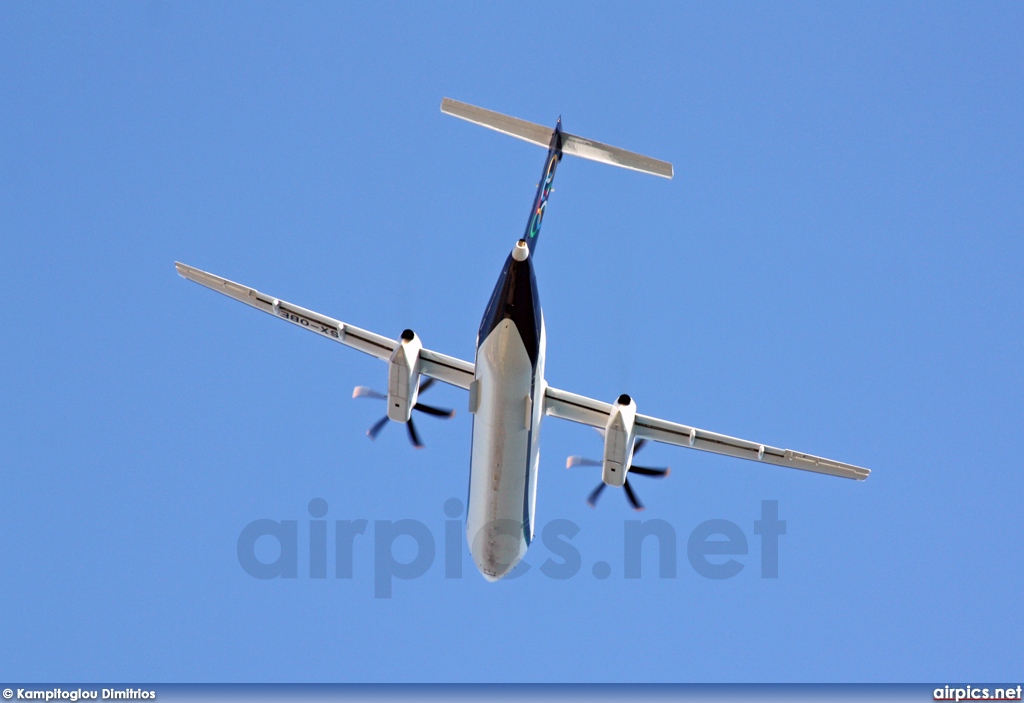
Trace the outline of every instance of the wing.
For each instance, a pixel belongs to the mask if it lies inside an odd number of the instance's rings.
[[[787,449],[782,449],[644,415],[637,414],[635,420],[636,437],[760,462],[864,481],[871,472],[867,469]],[[553,388],[547,387],[545,393],[545,414],[604,429],[612,409],[611,404]]]
[[[192,267],[176,262],[177,272],[183,277],[279,318],[329,339],[383,360],[388,360],[398,343],[394,340],[317,313]],[[474,378],[474,364],[423,348],[420,353],[420,369],[423,374],[468,390]]]

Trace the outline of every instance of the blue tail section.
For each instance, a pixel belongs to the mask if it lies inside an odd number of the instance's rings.
[[[553,131],[542,125],[443,97],[441,104],[442,112],[533,144],[548,148],[548,154],[523,239],[532,255],[535,251],[548,198],[551,192],[555,170],[564,153],[587,159],[672,179],[674,171],[671,164],[599,142],[563,132],[560,117]]]
[[[549,149],[544,168],[523,238],[526,242],[532,256],[535,252],[542,222],[548,199],[552,190],[553,180],[557,166],[562,157],[562,134],[561,119],[559,118],[551,138]]]

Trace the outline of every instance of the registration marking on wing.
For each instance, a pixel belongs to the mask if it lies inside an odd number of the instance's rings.
[[[321,320],[293,309],[288,308],[278,303],[272,307],[278,316],[287,321],[337,341],[341,341],[344,334],[344,324],[340,322],[336,324],[325,320]]]

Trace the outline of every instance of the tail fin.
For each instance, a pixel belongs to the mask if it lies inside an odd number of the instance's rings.
[[[673,178],[672,164],[571,134],[561,132],[561,149],[562,153],[667,178]],[[551,146],[554,130],[544,126],[443,97],[441,105],[442,112],[546,148]]]

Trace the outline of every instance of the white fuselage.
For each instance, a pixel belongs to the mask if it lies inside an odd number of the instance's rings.
[[[471,553],[480,572],[491,582],[500,579],[515,567],[525,554],[533,537],[539,455],[539,430],[543,415],[545,335],[542,318],[536,366],[531,360],[516,324],[509,318],[500,321],[478,345],[475,370],[475,389],[471,391],[471,408],[475,413],[472,436],[471,469],[466,531]]]
[[[560,127],[555,129],[524,237],[517,241],[506,261],[486,309],[478,332],[474,379],[470,392],[470,408],[474,415],[467,520],[467,540],[476,565],[485,578],[494,582],[509,573],[522,559],[533,538],[539,455],[539,430],[544,411],[544,384],[545,332],[532,261],[543,216],[557,164],[561,157]]]

